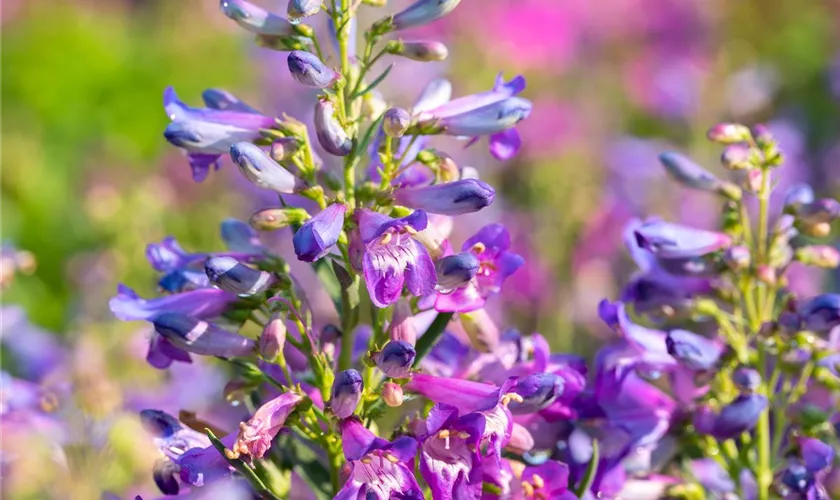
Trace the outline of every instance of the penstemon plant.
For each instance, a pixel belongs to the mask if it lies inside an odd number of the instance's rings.
[[[363,51],[356,53],[356,11],[386,3],[373,0],[290,1],[286,18],[241,0],[221,0],[221,12],[254,34],[260,46],[288,52],[288,70],[299,84],[316,89],[313,128],[289,116],[268,117],[221,89],[204,92],[205,109],[186,106],[170,88],[165,92],[166,140],[185,151],[196,182],[205,179],[226,154],[251,183],[279,194],[278,206],[256,211],[248,223],[227,219],[220,227],[227,251],[190,253],[170,237],[147,247],[149,261],[160,274],[161,297],[144,299],[123,285],[109,304],[116,317],[153,323],[147,362],[159,369],[200,356],[215,357],[232,368],[225,396],[244,403],[250,415],[236,425],[204,422],[201,416],[146,410],[140,416],[162,453],[153,478],[167,496],[238,483],[260,498],[413,499],[487,499],[828,498],[822,483],[834,460],[838,354],[827,332],[840,324],[840,295],[823,295],[802,301],[786,289],[786,272],[795,263],[828,268],[838,266],[838,251],[812,241],[828,235],[840,203],[816,198],[809,186],[792,187],[779,214],[770,205],[774,169],[783,167],[782,153],[767,128],[724,123],[710,129],[709,139],[725,145],[721,160],[733,179],[722,180],[676,152],[660,156],[666,171],[682,186],[719,196],[724,204],[720,231],[701,230],[657,219],[629,223],[625,242],[639,268],[615,303],[604,299],[598,313],[620,340],[601,349],[590,366],[579,356],[552,353],[542,335],[500,331],[483,307],[524,260],[511,250],[510,234],[500,223],[483,227],[456,251],[447,240],[455,216],[479,211],[494,202],[495,190],[429,143],[438,134],[489,140],[490,153],[500,161],[514,156],[520,144],[515,125],[530,114],[531,103],[520,97],[525,78],[498,79],[490,91],[453,99],[448,81],[432,80],[410,109],[388,108],[376,90],[391,68],[374,77],[369,69],[385,56],[431,61],[447,58],[447,48],[436,41],[402,41],[400,30],[433,22],[456,8],[459,0],[420,0],[364,30]],[[338,325],[317,317],[286,261],[262,244],[257,232],[292,227],[295,257],[310,264],[336,309]],[[305,20],[326,16],[329,32],[321,38]],[[287,195],[303,196],[315,210],[291,205]]]

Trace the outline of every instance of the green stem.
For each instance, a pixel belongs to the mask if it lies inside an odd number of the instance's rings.
[[[599,453],[599,446],[597,440],[592,440],[592,454],[590,458],[590,462],[588,465],[584,475],[575,491],[577,497],[582,498],[590,489],[594,481],[598,468],[598,463],[600,458]]]
[[[225,452],[225,446],[215,435],[210,429],[204,429],[212,444],[227,462],[239,472],[245,479],[249,481],[261,498],[271,500],[281,500],[272,491],[267,488],[263,482],[249,466],[241,460],[228,458]]]
[[[771,484],[773,479],[771,465],[770,421],[769,408],[769,404],[762,412],[759,418],[756,431],[757,439],[758,464],[756,477],[758,484],[759,496],[759,500],[768,500]],[[765,349],[760,341],[758,344],[758,364],[760,372],[763,374],[766,361]],[[764,391],[765,395],[768,399],[772,397],[772,389],[765,382]]]
[[[436,317],[432,323],[426,331],[418,340],[415,347],[416,355],[414,366],[419,366],[420,361],[427,355],[444,331],[454,314],[450,312],[445,313],[441,312]]]

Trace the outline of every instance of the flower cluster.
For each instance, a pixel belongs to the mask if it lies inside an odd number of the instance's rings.
[[[398,13],[380,18],[364,32],[364,50],[355,52],[356,12],[367,2],[290,0],[285,18],[242,0],[221,0],[221,12],[254,35],[261,47],[288,52],[288,70],[298,84],[317,90],[312,127],[288,116],[268,117],[223,90],[204,92],[205,109],[183,105],[170,88],[165,92],[166,140],[185,151],[196,182],[203,180],[229,156],[246,180],[279,196],[279,206],[262,208],[247,223],[229,219],[220,226],[226,251],[190,253],[171,238],[149,245],[145,254],[160,277],[161,297],[145,299],[123,285],[109,305],[118,318],[152,323],[147,361],[158,370],[209,355],[229,364],[235,375],[225,390],[238,393],[252,410],[246,421],[218,425],[223,437],[152,408],[140,415],[163,455],[153,474],[163,494],[174,495],[225,483],[245,484],[260,498],[288,497],[293,484],[306,483],[315,498],[358,499],[576,499],[825,498],[823,482],[833,464],[836,391],[840,386],[835,343],[826,334],[840,323],[840,296],[824,295],[802,301],[786,289],[786,274],[793,265],[837,267],[840,253],[812,239],[827,236],[840,205],[800,185],[788,192],[783,211],[771,224],[772,172],[784,162],[775,140],[765,128],[722,123],[709,131],[710,140],[726,145],[721,158],[732,179],[720,179],[678,152],[661,155],[664,170],[683,186],[720,197],[724,204],[721,230],[702,230],[654,218],[634,221],[626,228],[626,244],[639,269],[615,301],[603,300],[598,313],[618,339],[600,350],[592,363],[573,355],[552,353],[544,336],[501,330],[484,306],[523,264],[504,225],[487,224],[456,249],[449,239],[455,217],[480,211],[495,201],[495,189],[432,145],[437,134],[487,141],[495,159],[511,159],[520,147],[515,125],[530,114],[531,103],[522,97],[525,78],[498,79],[489,91],[453,99],[446,80],[431,81],[410,109],[388,108],[376,91],[391,67],[375,78],[368,73],[382,57],[399,56],[418,62],[447,58],[447,49],[437,41],[403,41],[399,32],[440,19],[457,7],[459,0],[419,0]],[[260,241],[259,232],[291,228],[295,258],[311,265],[334,306],[338,324],[317,315],[287,262]],[[331,54],[306,20],[326,16]]]

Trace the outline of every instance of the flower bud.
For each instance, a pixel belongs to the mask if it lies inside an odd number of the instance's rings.
[[[752,127],[752,133],[755,141],[759,147],[765,148],[769,146],[775,142],[775,139],[772,133],[768,127],[762,124],[758,124]]]
[[[269,157],[262,149],[252,143],[244,142],[239,142],[230,147],[230,155],[233,162],[237,164],[242,175],[257,186],[275,191],[279,193],[288,194],[294,193],[303,184],[296,177]]]
[[[373,28],[375,32],[382,33],[392,30],[396,31],[427,24],[439,19],[450,13],[459,4],[461,0],[418,0],[405,9],[390,18],[386,18],[375,23]]]
[[[742,394],[752,394],[758,389],[761,383],[761,377],[757,370],[745,367],[740,367],[732,374],[732,381]]]
[[[437,277],[437,286],[439,290],[444,292],[454,290],[463,286],[470,282],[478,273],[480,265],[478,258],[471,252],[464,252],[443,257],[435,262],[435,266]]]
[[[775,269],[769,266],[765,265],[761,265],[756,267],[755,271],[756,273],[756,278],[761,282],[770,285],[774,285],[777,281],[777,274]]]
[[[244,0],[220,0],[220,6],[223,13],[243,28],[259,35],[264,35],[280,37],[291,36],[293,33],[291,24],[285,19],[261,8]]]
[[[724,253],[724,260],[731,270],[740,271],[749,268],[751,261],[751,254],[749,249],[744,246],[734,246],[727,249]]]
[[[717,416],[708,408],[702,408],[695,414],[694,423],[695,427],[699,433],[710,435],[722,440],[736,437],[754,427],[761,413],[769,405],[766,396],[756,394],[741,395],[723,409]]]
[[[809,300],[800,306],[798,312],[803,329],[817,333],[826,333],[836,326],[840,324],[840,295],[834,294],[821,294]]]
[[[795,214],[797,221],[801,221],[810,224],[830,223],[840,215],[840,202],[829,198],[820,199],[808,204],[801,205],[796,209]]]
[[[284,207],[286,208],[269,208],[257,211],[249,218],[249,223],[252,228],[263,231],[267,231],[279,229],[294,225],[300,224],[309,219],[309,215],[304,209],[300,208]]]
[[[338,72],[326,66],[316,55],[306,51],[296,50],[289,53],[287,60],[288,67],[294,79],[305,86],[313,88],[326,88],[332,86],[341,76]]]
[[[319,12],[321,5],[321,0],[289,0],[287,8],[287,16],[290,22],[295,23],[299,22],[301,19],[315,15]]]
[[[429,213],[454,216],[476,212],[490,205],[495,199],[495,190],[485,182],[474,179],[466,179],[447,183],[421,187],[407,188],[397,188],[394,192],[394,199],[398,204],[415,209],[423,210]]]
[[[740,124],[730,123],[722,123],[716,125],[707,131],[707,138],[712,141],[724,144],[730,144],[749,141],[751,138],[751,131],[745,126]]]
[[[666,337],[666,346],[668,353],[684,366],[692,370],[699,371],[704,371],[711,370],[717,363],[722,353],[722,348],[720,344],[701,336],[685,330],[671,330]]]
[[[535,444],[534,438],[528,429],[519,423],[514,422],[511,431],[511,435],[509,440],[505,446],[505,449],[519,455],[522,455],[530,451],[534,448]]]
[[[340,372],[336,375],[332,386],[331,397],[329,404],[332,411],[339,419],[344,419],[352,415],[361,399],[362,393],[364,387],[362,378],[358,371],[354,369],[349,369]]]
[[[383,386],[381,395],[386,405],[390,407],[398,407],[402,405],[404,398],[404,392],[402,386],[393,382],[386,382]]]
[[[292,137],[283,137],[275,140],[272,144],[270,150],[270,157],[277,162],[281,162],[290,158],[300,150],[300,144],[296,138]]]
[[[264,291],[276,281],[269,272],[254,269],[231,257],[210,257],[205,263],[205,271],[211,283],[221,289],[240,296],[250,296]]]
[[[744,180],[743,186],[746,191],[751,193],[756,194],[760,192],[762,188],[763,174],[761,170],[756,168],[757,169],[751,169],[747,171]]]
[[[797,224],[797,228],[803,233],[809,236],[817,238],[823,238],[827,236],[831,233],[831,225],[826,222],[814,224],[803,223]]]
[[[668,152],[660,155],[659,160],[671,177],[684,186],[690,188],[704,191],[715,192],[720,188],[721,182],[717,177],[710,173],[688,158],[678,153],[672,152]]]
[[[416,355],[414,347],[409,342],[391,340],[381,350],[373,354],[372,357],[377,366],[387,377],[396,379],[408,377]]]
[[[467,334],[473,347],[480,352],[491,352],[498,345],[500,336],[498,328],[484,309],[480,309],[467,313],[461,313],[460,318],[461,324],[464,330]]]
[[[727,146],[724,150],[721,156],[721,162],[724,167],[730,170],[741,170],[757,166],[757,162],[760,158],[758,152],[745,144],[739,143]]]
[[[268,361],[274,362],[283,351],[285,344],[287,332],[284,320],[278,315],[273,315],[263,329],[262,333],[259,340],[259,348],[261,356]],[[291,383],[291,381],[286,382]]]
[[[410,125],[411,119],[409,114],[406,110],[399,108],[390,108],[385,112],[382,127],[387,137],[402,137]]]
[[[564,379],[553,373],[536,373],[520,378],[516,383],[514,390],[522,399],[522,401],[511,401],[508,406],[512,414],[517,415],[535,413],[549,406],[556,401],[557,398],[563,394],[564,388]]]
[[[184,351],[195,354],[226,357],[247,356],[253,352],[255,345],[252,340],[237,334],[230,332],[211,324],[180,313],[166,312],[157,316],[153,322],[156,332]]]
[[[332,102],[326,99],[319,99],[316,104],[314,123],[317,137],[322,147],[329,153],[338,156],[347,156],[352,150],[353,144],[350,138],[334,116],[334,106]]]
[[[443,43],[435,41],[412,41],[406,42],[399,40],[389,42],[386,46],[386,52],[392,54],[402,56],[420,62],[443,61],[448,57],[448,49]]]
[[[313,262],[326,255],[337,242],[341,233],[344,223],[344,216],[348,207],[342,203],[334,203],[323,210],[307,221],[295,234],[293,238],[294,249],[298,259],[307,262]]]
[[[417,330],[413,318],[411,307],[407,299],[402,298],[394,305],[390,329],[390,337],[392,340],[401,341],[414,345],[416,344],[417,334]]]
[[[797,248],[794,254],[796,260],[806,265],[824,268],[836,268],[840,263],[840,253],[836,248],[826,245],[816,245]]]

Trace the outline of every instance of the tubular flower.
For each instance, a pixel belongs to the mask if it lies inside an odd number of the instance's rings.
[[[295,80],[307,87],[323,89],[332,86],[341,76],[338,72],[326,66],[315,54],[305,51],[296,50],[289,53],[287,60],[289,70]]]
[[[293,28],[290,22],[282,17],[267,11],[251,3],[244,0],[220,0],[220,7],[223,13],[243,28],[258,35],[262,35],[276,37],[281,37],[290,36],[294,34]]]
[[[484,433],[485,417],[477,412],[459,417],[457,408],[440,402],[432,408],[425,422],[425,435],[421,438],[420,455],[420,472],[431,489],[434,498],[444,500],[477,496],[481,489],[482,471],[480,465],[481,458],[479,450],[479,445]]]
[[[153,321],[156,332],[178,348],[186,352],[203,355],[227,357],[246,356],[254,352],[255,344],[253,340],[225,330],[206,322],[184,314],[168,312],[159,315]]]
[[[197,182],[203,181],[207,176],[211,167],[219,168],[219,157],[228,153],[232,145],[241,141],[252,141],[261,137],[260,130],[273,127],[274,119],[252,111],[242,111],[242,106],[237,106],[236,110],[212,108],[220,102],[212,96],[207,108],[192,108],[180,101],[173,88],[169,87],[164,91],[164,108],[171,122],[164,131],[164,135],[168,142],[186,151],[189,162],[192,169],[193,179]]]
[[[150,321],[162,314],[168,312],[179,313],[198,318],[213,318],[223,313],[236,298],[229,293],[222,290],[207,288],[199,289],[152,299],[142,299],[131,289],[124,285],[119,285],[117,295],[110,299],[109,304],[112,313],[119,319],[125,321],[145,320]]]
[[[458,136],[476,137],[486,135],[490,136],[490,151],[496,159],[504,160],[512,158],[519,151],[521,140],[515,128],[516,124],[530,115],[532,105],[530,101],[516,96],[525,89],[525,79],[519,75],[509,82],[504,82],[502,75],[498,75],[493,90],[477,94],[462,97],[419,112],[415,106],[416,117],[419,129]]]
[[[398,301],[404,285],[412,295],[421,296],[429,294],[433,291],[436,282],[434,265],[427,249],[412,236],[426,228],[427,222],[426,212],[419,210],[404,218],[396,219],[365,209],[360,209],[356,213],[361,239],[365,246],[363,257],[363,268],[365,280],[372,302],[378,307],[383,308]]]
[[[418,445],[414,438],[403,436],[391,442],[376,436],[357,419],[353,417],[342,420],[339,424],[345,458],[349,463],[350,471],[348,480],[336,496],[334,500],[355,500],[362,497],[368,500],[389,500],[394,497],[408,500],[423,500],[423,494],[413,474],[413,461]]]
[[[302,182],[287,170],[275,161],[264,151],[259,147],[249,142],[238,142],[230,146],[230,155],[232,160],[238,167],[243,176],[258,187],[269,189],[281,194],[292,194],[302,186]]]
[[[408,377],[416,355],[414,347],[408,342],[396,340],[392,340],[376,353],[372,357],[378,368],[389,378],[404,378]]]
[[[248,421],[240,423],[240,429],[236,440],[230,452],[226,451],[227,458],[237,458],[241,455],[250,455],[254,458],[262,458],[271,446],[271,442],[285,424],[287,419],[300,403],[304,400],[303,396],[293,391],[282,394],[261,406]]]
[[[483,307],[487,298],[491,295],[499,292],[504,281],[524,263],[523,258],[517,254],[508,251],[511,244],[510,235],[507,229],[501,224],[491,224],[483,228],[465,242],[462,247],[462,251],[471,253],[480,261],[476,276],[466,284],[452,290],[438,290],[435,302],[435,309],[439,311],[456,312],[469,312]]]
[[[714,253],[730,246],[732,242],[731,238],[725,234],[711,231],[702,230],[659,220],[650,220],[634,228],[633,235],[639,248],[649,252],[654,256],[658,264],[668,272],[676,275],[695,276],[712,276],[718,274],[721,268],[722,262],[715,258]]]
[[[336,374],[331,393],[331,398],[329,405],[334,414],[341,419],[348,418],[353,414],[361,398],[364,386],[362,377],[356,369],[348,369]]]
[[[337,242],[343,227],[347,206],[341,203],[334,203],[323,210],[307,221],[295,234],[293,238],[294,250],[299,259],[306,262],[313,262],[325,256]]]
[[[457,7],[461,0],[418,0],[405,9],[394,15],[390,23],[393,30],[400,30],[423,25],[428,24],[445,16]]]
[[[755,426],[760,414],[768,404],[768,399],[762,394],[742,394],[716,414],[709,407],[703,407],[695,414],[694,421],[695,428],[702,434],[707,434],[722,440],[736,437],[746,431],[750,430]]]
[[[210,282],[221,289],[242,297],[251,296],[263,292],[273,284],[276,280],[270,273],[252,268],[231,257],[210,257],[205,263],[205,271]]]
[[[432,213],[453,216],[476,212],[492,204],[495,197],[495,190],[483,181],[472,179],[466,179],[452,182],[421,187],[409,187],[397,188],[394,193],[395,200],[398,204]]]

